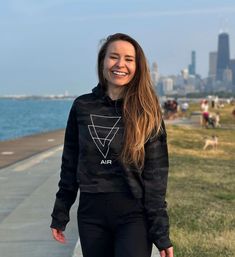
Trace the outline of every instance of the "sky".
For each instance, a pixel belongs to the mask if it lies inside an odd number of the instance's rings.
[[[187,67],[191,60],[191,51],[196,50],[196,72],[205,78],[208,74],[209,52],[217,50],[218,34],[223,31],[228,32],[230,36],[230,57],[235,59],[235,0],[194,0],[188,1],[174,0],[170,1],[144,0],[121,0],[117,1],[101,0],[0,0],[0,95],[19,94],[34,95],[62,94],[66,91],[70,94],[78,95],[89,93],[97,83],[96,63],[100,40],[111,34],[120,32],[128,34],[137,40],[142,47],[148,60],[150,66],[156,61],[161,75],[179,74],[182,69]]]

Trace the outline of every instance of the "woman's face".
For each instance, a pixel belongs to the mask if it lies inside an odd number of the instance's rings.
[[[112,86],[119,87],[123,86],[127,84],[131,81],[135,74],[136,70],[136,55],[134,46],[130,43],[126,41],[121,40],[117,40],[109,44],[104,60],[103,70],[104,78],[107,80],[108,86]]]

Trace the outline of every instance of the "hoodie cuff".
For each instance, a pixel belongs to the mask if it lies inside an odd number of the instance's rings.
[[[160,251],[164,250],[173,246],[169,238],[170,237],[163,237],[163,238],[155,240],[153,242],[158,249]]]
[[[65,231],[66,225],[64,225],[58,222],[54,219],[53,218],[50,226],[50,228],[53,228],[58,229],[62,231]]]

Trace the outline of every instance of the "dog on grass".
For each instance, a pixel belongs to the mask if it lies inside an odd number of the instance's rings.
[[[218,137],[215,135],[211,135],[213,136],[209,138],[205,138],[205,144],[203,148],[204,151],[205,149],[206,151],[207,147],[211,146],[212,148],[212,149],[216,150],[218,145]]]

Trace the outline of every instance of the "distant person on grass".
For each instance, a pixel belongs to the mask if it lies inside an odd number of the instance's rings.
[[[62,243],[66,242],[63,232],[69,220],[69,211],[76,198],[78,189],[80,187],[80,195],[78,211],[78,227],[83,256],[88,257],[151,257],[152,242],[158,247],[161,257],[173,257],[173,249],[169,236],[169,223],[166,207],[165,196],[167,187],[168,165],[167,136],[158,100],[154,92],[145,56],[142,49],[136,41],[127,35],[118,33],[108,37],[101,47],[98,56],[98,68],[99,84],[93,89],[92,93],[80,96],[74,102],[70,112],[66,129],[59,186],[53,211],[51,227],[54,239]]]
[[[201,104],[202,118],[201,122],[204,127],[208,128],[209,116],[209,105],[207,100],[203,100]]]
[[[232,114],[233,118],[235,118],[235,109],[233,109]]]

